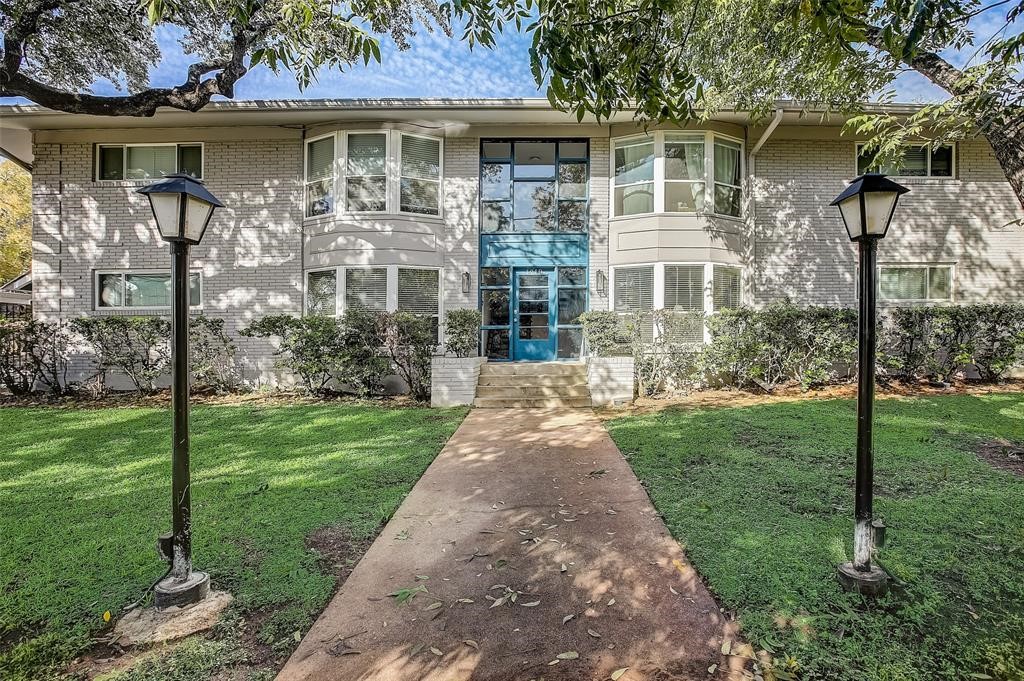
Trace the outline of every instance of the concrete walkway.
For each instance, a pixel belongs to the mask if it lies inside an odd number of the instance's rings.
[[[591,410],[473,410],[424,475],[290,658],[278,679],[316,681],[370,679],[385,681],[609,679],[614,671],[629,666],[620,681],[726,678],[743,660],[721,655],[723,640],[736,640],[735,626],[724,617],[657,514],[635,476]],[[388,594],[422,588],[404,605]]]

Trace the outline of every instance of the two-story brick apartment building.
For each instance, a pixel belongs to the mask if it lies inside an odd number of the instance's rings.
[[[578,315],[585,310],[670,308],[711,312],[724,306],[764,304],[783,297],[805,304],[854,304],[856,255],[830,202],[862,168],[857,140],[843,135],[841,117],[802,116],[799,107],[783,102],[769,120],[753,121],[744,112],[723,112],[706,123],[682,127],[637,125],[627,113],[597,124],[555,111],[543,100],[473,100],[338,100],[218,102],[195,114],[168,110],[143,119],[67,115],[31,106],[0,106],[0,149],[31,167],[33,176],[33,312],[44,320],[108,314],[153,314],[167,309],[169,256],[138,187],[172,171],[193,172],[225,203],[194,255],[194,304],[208,314],[227,318],[230,332],[265,314],[342,313],[350,304],[435,314],[466,307],[483,310],[482,351],[492,360],[578,359],[582,351]],[[1024,215],[984,139],[943,146],[908,146],[898,180],[910,188],[880,249],[881,300],[886,304],[1024,300],[1024,228],[1007,225]],[[250,376],[273,368],[269,345],[240,338]]]

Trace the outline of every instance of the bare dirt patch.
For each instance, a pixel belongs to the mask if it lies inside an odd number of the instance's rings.
[[[1011,442],[1001,438],[983,441],[973,448],[978,457],[998,469],[1010,472],[1018,476],[1024,477],[1024,445]]]
[[[855,399],[857,395],[856,383],[846,383],[805,390],[797,386],[783,386],[770,393],[758,393],[739,390],[701,390],[682,395],[638,398],[632,405],[615,408],[604,408],[596,410],[600,418],[607,420],[624,416],[658,412],[667,409],[696,409],[730,407],[742,407],[809,400],[840,399]],[[948,387],[938,387],[925,382],[914,384],[895,382],[878,382],[876,389],[876,399],[893,399],[955,395],[983,395],[997,393],[1024,393],[1024,379],[1014,379],[999,384],[970,382],[961,382]]]
[[[306,538],[306,546],[318,555],[318,565],[322,571],[335,577],[336,589],[342,585],[374,540],[377,532],[372,536],[357,537],[353,535],[349,529],[343,526],[328,526],[315,531]]]

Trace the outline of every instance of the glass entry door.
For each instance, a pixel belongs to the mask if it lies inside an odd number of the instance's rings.
[[[518,269],[514,269],[513,295],[513,322],[512,326],[513,346],[513,356],[516,360],[537,361],[553,360],[556,356],[556,288],[553,268],[540,268]]]

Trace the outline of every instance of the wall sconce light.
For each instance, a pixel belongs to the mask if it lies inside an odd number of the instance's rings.
[[[606,273],[602,270],[597,271],[597,291],[599,295],[603,296],[607,294],[608,283]]]
[[[462,273],[462,292],[467,295],[470,291],[471,285],[471,274],[467,271]]]

